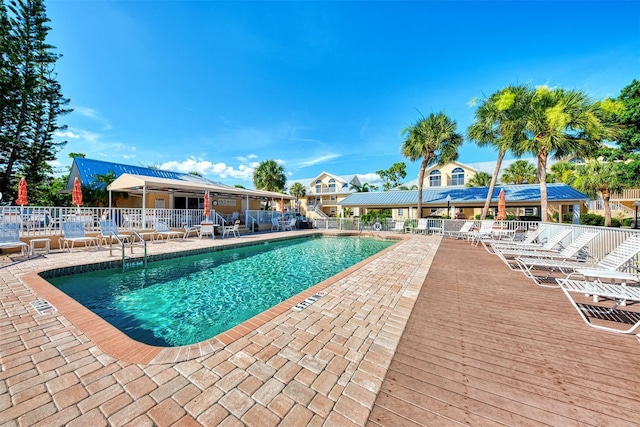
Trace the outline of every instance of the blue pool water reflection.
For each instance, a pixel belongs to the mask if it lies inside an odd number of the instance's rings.
[[[113,269],[49,278],[49,282],[97,314],[135,340],[151,345],[166,346],[182,346],[206,340],[250,318],[361,261],[396,242],[387,240],[352,237],[308,237],[306,238],[278,241],[149,263],[148,267],[124,270]]]

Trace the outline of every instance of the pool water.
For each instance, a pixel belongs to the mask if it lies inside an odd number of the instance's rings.
[[[308,237],[261,244],[148,263],[147,268],[111,269],[50,278],[49,282],[119,329],[133,339],[147,344],[161,346],[180,346],[201,342],[229,329],[388,247],[395,241],[353,237]]]

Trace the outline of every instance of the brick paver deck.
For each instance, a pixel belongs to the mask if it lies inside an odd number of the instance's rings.
[[[104,338],[114,331],[79,307],[66,303],[38,281],[32,272],[56,267],[110,260],[108,249],[76,250],[72,253],[56,251],[24,261],[3,257],[0,269],[0,425],[85,426],[157,425],[162,426],[216,425],[277,426],[362,426],[366,423],[396,347],[428,271],[441,238],[432,236],[413,236],[392,247],[369,262],[363,263],[322,284],[328,294],[301,312],[285,308],[243,328],[240,332],[210,340],[207,345],[169,350],[149,350],[152,354],[126,351],[137,344],[125,340]],[[223,244],[233,241],[189,239],[149,245],[150,254]],[[61,311],[40,315],[29,304],[44,295]],[[268,239],[272,234],[244,236],[239,239]],[[288,307],[304,298],[299,297],[288,302]]]

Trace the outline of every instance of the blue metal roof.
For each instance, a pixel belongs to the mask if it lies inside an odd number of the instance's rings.
[[[353,193],[337,204],[344,206],[404,206],[417,205],[418,190],[395,190],[383,192],[371,192]],[[444,187],[436,189],[422,189],[423,205],[433,204],[441,206],[446,204],[446,197],[451,196],[451,205],[474,204],[484,204],[489,187]],[[492,196],[492,201],[497,202],[501,188],[505,190],[505,197],[508,205],[520,202],[532,203],[541,201],[539,184],[529,184],[527,185],[507,185],[495,187]],[[547,183],[548,201],[553,202],[565,201],[564,202],[588,201],[589,197],[565,184]]]
[[[135,166],[77,157],[73,161],[67,186],[67,190],[72,190],[74,179],[77,175],[83,185],[87,185],[94,181],[95,175],[105,175],[110,172],[114,172],[116,178],[120,177],[124,173],[151,177],[171,179],[194,182],[201,182],[207,184],[213,184],[219,186],[230,187],[224,184],[191,174],[182,173],[138,166]]]

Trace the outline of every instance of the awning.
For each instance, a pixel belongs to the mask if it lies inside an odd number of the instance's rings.
[[[171,179],[130,174],[125,173],[112,182],[107,188],[108,191],[117,191],[142,194],[144,192],[157,191],[161,192],[174,191],[179,191],[191,193],[203,193],[208,190],[211,195],[219,195],[243,197],[278,199],[283,198],[291,200],[296,199],[293,196],[282,193],[239,188],[228,186],[220,186],[199,181],[192,181]]]

